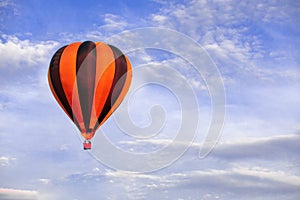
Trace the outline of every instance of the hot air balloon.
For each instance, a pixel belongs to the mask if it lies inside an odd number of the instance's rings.
[[[84,41],[86,42],[76,42],[60,48],[53,56],[50,62],[48,74],[48,80],[50,88],[56,100],[68,116],[78,128],[84,139],[84,149],[91,149],[91,140],[98,128],[105,122],[121,103],[129,89],[132,77],[132,70],[131,65],[127,57],[116,47],[100,42]]]

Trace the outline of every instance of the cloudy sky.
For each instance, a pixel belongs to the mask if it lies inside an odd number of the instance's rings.
[[[196,1],[165,1],[161,0],[143,1],[108,1],[96,0],[78,1],[0,0],[0,190],[0,200],[32,200],[133,199],[247,199],[282,199],[295,200],[300,198],[300,59],[300,3],[296,1]],[[77,129],[68,119],[51,94],[47,81],[47,71],[51,57],[58,48],[71,42],[84,40],[101,41],[110,41],[124,51],[126,45],[134,47],[153,42],[154,48],[140,48],[127,53],[133,67],[133,79],[138,83],[164,79],[170,88],[155,84],[142,85],[133,91],[128,104],[129,116],[134,129],[123,127],[116,117],[111,117],[98,132],[95,142],[105,137],[116,147],[130,155],[148,155],[163,149],[175,140],[183,121],[198,119],[197,129],[191,126],[184,129],[186,135],[196,133],[190,148],[180,157],[152,172],[142,173],[128,173],[118,167],[101,161],[99,152],[90,153],[82,150],[82,142]],[[224,124],[218,140],[210,154],[200,158],[199,153],[203,146],[213,114],[212,110],[214,91],[210,90],[209,80],[205,78],[205,71],[199,73],[188,58],[198,56],[202,66],[217,66],[218,74],[212,74],[212,80],[218,76],[224,86],[226,101],[226,112]],[[108,158],[129,164],[134,161],[109,154],[110,149],[105,149]],[[166,31],[158,35],[143,31],[147,26]],[[157,132],[138,131],[154,124],[162,126]],[[203,55],[196,54],[190,43],[183,41],[192,41],[198,44]],[[178,141],[173,148],[181,151],[186,141]],[[183,92],[185,86],[192,87],[195,97]],[[148,112],[156,104],[165,110],[163,115],[160,110]],[[142,66],[147,66],[146,73],[134,76]],[[144,35],[137,38],[135,30],[141,30]],[[197,107],[184,106],[186,101],[190,106],[196,100]],[[176,40],[169,31],[182,36]],[[166,159],[161,154],[152,161]],[[163,42],[170,51],[161,49]],[[117,38],[124,31],[130,34]],[[94,143],[94,147],[101,150],[100,146]],[[187,113],[189,117],[184,117],[181,113]],[[181,86],[177,91],[175,85]]]

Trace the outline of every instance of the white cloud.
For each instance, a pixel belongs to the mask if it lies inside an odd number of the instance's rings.
[[[125,30],[128,30],[130,26],[133,26],[125,18],[118,15],[113,14],[109,13],[107,13],[100,16],[101,20],[103,20],[103,24],[99,25],[95,24],[93,24],[93,28],[87,32],[79,33],[80,34],[74,33],[62,33],[60,34],[63,39],[63,41],[71,43],[79,40],[84,41],[88,40],[95,41],[105,42],[105,40],[115,34],[117,34]]]
[[[180,173],[173,173],[170,177],[177,179],[183,179],[183,181],[178,181],[178,183],[183,184],[189,184],[198,179],[199,183],[205,184],[205,182],[216,181],[220,181],[219,185],[216,183],[214,184],[220,186],[223,184],[230,187],[255,187],[259,188],[263,186],[268,188],[272,190],[272,185],[269,185],[269,182],[280,183],[286,184],[292,186],[290,187],[296,186],[300,186],[300,177],[289,173],[284,171],[273,171],[269,169],[257,167],[253,168],[245,168],[242,167],[238,168],[234,168],[227,170],[215,170],[196,171],[198,170],[192,171],[188,171]],[[245,179],[241,179],[241,175],[243,178]]]
[[[258,137],[239,137],[227,139],[223,139],[218,143],[210,154],[202,161],[199,158],[198,162],[205,162],[205,159],[217,159],[220,161],[230,161],[232,165],[244,162],[248,164],[248,166],[255,166],[255,159],[258,163],[260,160],[266,162],[278,162],[282,163],[276,167],[282,169],[282,166],[289,166],[294,169],[300,164],[297,160],[300,158],[298,154],[299,150],[298,144],[300,140],[300,136],[296,134],[291,134],[289,135],[284,135],[264,137],[256,138]],[[181,146],[188,145],[183,142],[175,142],[170,139],[146,139],[144,140],[129,140],[120,141],[119,145],[125,148],[130,147],[134,149],[161,149],[172,143],[179,148]],[[197,155],[202,147],[202,141],[194,141],[190,146],[190,153],[185,153],[189,155],[183,155],[178,161],[179,163],[183,163],[187,161],[197,160]],[[193,154],[195,158],[189,157]]]
[[[246,168],[233,168],[232,172],[239,174],[247,176],[247,175],[259,178],[260,179],[269,179],[269,180],[277,182],[282,183],[293,186],[300,186],[300,177],[293,174],[289,174],[289,172],[283,171],[272,171],[269,169],[262,168],[258,167],[250,169]]]
[[[295,176],[283,171],[270,171],[265,169],[255,168],[257,169],[240,168],[236,169],[220,170],[188,171],[180,173],[170,174],[169,179],[176,183],[169,190],[174,193],[180,188],[181,192],[176,192],[176,195],[187,196],[193,191],[191,199],[195,199],[195,193],[197,193],[197,197],[202,196],[208,193],[215,197],[207,199],[215,199],[217,195],[220,196],[224,199],[260,199],[263,195],[265,199],[280,199],[283,197],[289,199],[293,199],[300,194],[297,189],[299,186],[299,177]]]
[[[67,193],[75,192],[77,199],[85,195],[69,189],[75,189],[73,184],[78,180],[85,185],[89,185],[95,195],[105,198],[111,197],[117,199],[122,199],[126,198],[135,199],[153,199],[157,198],[164,199],[176,199],[180,198],[185,199],[214,199],[218,197],[225,199],[258,199],[262,196],[266,199],[280,199],[284,197],[288,199],[292,199],[299,195],[300,177],[288,171],[257,167],[248,167],[234,166],[224,169],[215,169],[211,166],[204,169],[197,169],[189,170],[184,164],[179,167],[178,165],[172,170],[177,169],[177,171],[162,170],[151,174],[144,174],[128,173],[120,171],[111,171],[92,173],[87,173],[72,175],[65,179],[65,184],[69,185]],[[111,185],[106,190],[97,192],[107,184]],[[117,193],[114,192],[117,189]]]
[[[133,173],[121,171],[107,171],[106,173],[105,171],[105,176],[110,177],[119,178],[123,178],[138,179],[142,179],[154,180],[158,180],[162,179],[158,176],[149,174],[145,174]]]
[[[17,158],[5,156],[1,156],[0,159],[0,166],[5,167],[11,166],[11,165],[16,159]]]
[[[277,167],[287,166],[288,165],[294,168],[299,164],[299,156],[297,153],[300,149],[296,146],[300,139],[299,135],[287,135],[283,136],[273,137],[258,139],[253,139],[249,138],[242,141],[229,144],[224,143],[219,144],[214,150],[211,155],[212,156],[221,159],[235,161],[246,162],[253,161],[254,166],[256,161],[260,160],[266,162],[278,162],[280,163]]]
[[[38,199],[38,195],[37,191],[31,190],[23,190],[7,188],[0,188],[0,199],[3,200],[36,200]]]
[[[39,181],[39,182],[43,184],[49,184],[51,180],[49,179],[42,178],[37,180]]]
[[[153,15],[152,19],[153,21],[158,23],[159,24],[165,24],[168,19],[168,17],[167,16],[156,14],[158,15]]]
[[[48,62],[54,49],[57,47],[58,43],[53,41],[37,42],[32,42],[28,40],[21,40],[15,36],[6,35],[2,35],[2,39],[0,43],[0,52],[1,56],[0,61],[0,68],[13,69],[21,69],[25,67],[37,66],[37,64]]]

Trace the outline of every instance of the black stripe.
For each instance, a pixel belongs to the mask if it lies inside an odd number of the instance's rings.
[[[62,105],[65,109],[70,118],[72,119],[76,126],[80,129],[79,125],[74,115],[73,114],[71,107],[65,95],[62,85],[60,77],[59,69],[60,67],[60,62],[61,56],[64,50],[67,46],[63,46],[65,47],[60,48],[53,56],[50,62],[49,70],[50,76],[50,80],[55,93],[57,93],[56,94]]]
[[[126,59],[122,52],[117,48],[111,45],[108,45],[111,49],[113,52],[115,60],[115,72],[113,82],[110,91],[103,108],[98,119],[98,123],[95,125],[94,130],[96,130],[102,121],[106,116],[109,112],[119,96],[124,86],[126,79],[127,73],[127,64]],[[125,74],[124,78],[122,76]]]
[[[78,91],[79,97],[85,128],[87,133],[91,131],[89,126],[91,115],[93,101],[94,93],[95,78],[96,70],[96,44],[90,41],[86,41],[81,44],[78,49],[77,55],[76,66],[76,74]]]

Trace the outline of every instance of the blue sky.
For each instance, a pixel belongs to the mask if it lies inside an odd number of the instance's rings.
[[[84,199],[229,199],[285,199],[294,200],[300,197],[299,145],[300,139],[300,92],[300,37],[299,19],[300,5],[297,1],[164,1],[160,0],[144,1],[32,1],[0,0],[0,178],[0,199],[32,199],[36,200],[61,199],[79,200]],[[159,67],[172,68],[181,74],[193,89],[196,94],[199,112],[199,116],[191,115],[190,119],[198,117],[199,121],[197,136],[189,149],[177,160],[167,167],[150,173],[128,173],[110,168],[98,161],[89,153],[82,150],[82,144],[78,131],[59,107],[52,96],[47,83],[47,70],[52,55],[59,47],[72,42],[85,40],[106,41],[116,34],[147,27],[166,28],[186,35],[205,49],[217,67],[224,83],[226,98],[226,115],[221,135],[217,144],[211,153],[204,158],[199,159],[199,151],[205,138],[212,114],[210,92],[204,78],[185,60],[176,55],[156,49],[141,49],[127,54],[135,70],[144,65],[153,66],[149,71],[149,76],[133,77],[137,81],[151,80],[151,76],[163,80],[168,80],[168,74],[158,71]],[[154,122],[148,111],[153,105],[163,106],[167,118],[160,133],[152,138],[145,139],[133,138],[121,132],[114,117],[110,118],[98,133],[104,135],[116,146],[130,153],[147,153],[161,149],[176,137],[180,123],[180,105],[170,90],[156,85],[149,85],[134,92],[128,108],[134,125],[144,127]],[[116,41],[115,45],[121,48],[122,44],[138,45],[143,42],[133,35]],[[194,51],[190,45],[179,41],[174,45],[187,54]],[[147,35],[151,41],[168,39],[163,34],[157,38]],[[170,78],[180,83],[179,75]],[[163,121],[163,117],[157,116],[158,122]],[[188,109],[186,113],[194,113]]]

